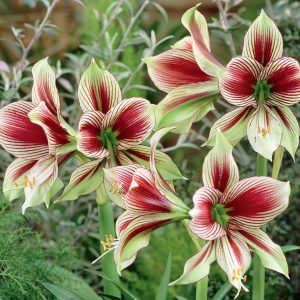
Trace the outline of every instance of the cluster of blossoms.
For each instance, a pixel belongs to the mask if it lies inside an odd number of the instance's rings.
[[[78,89],[78,98],[82,112],[77,131],[68,125],[61,113],[61,105],[55,82],[55,74],[45,58],[33,66],[32,102],[20,101],[8,105],[0,110],[0,145],[17,158],[7,167],[2,190],[9,201],[26,194],[22,210],[45,203],[49,207],[52,198],[58,201],[69,201],[102,188],[114,203],[125,210],[116,220],[116,240],[110,232],[102,243],[104,250],[114,251],[114,258],[119,273],[134,261],[139,250],[148,245],[151,233],[156,229],[169,223],[187,219],[190,230],[199,238],[207,242],[205,246],[185,264],[183,275],[172,284],[186,284],[198,281],[208,275],[211,264],[216,261],[227,274],[229,282],[239,291],[245,289],[246,274],[251,262],[251,251],[256,253],[264,266],[288,276],[288,266],[281,248],[273,242],[261,228],[287,208],[290,191],[289,184],[265,176],[247,178],[239,181],[239,172],[232,154],[232,145],[247,135],[255,152],[272,161],[272,154],[281,144],[294,157],[299,141],[299,124],[288,106],[300,101],[300,67],[296,60],[282,56],[283,48],[282,38],[275,24],[262,12],[251,26],[245,37],[242,56],[232,59],[226,68],[211,54],[207,23],[195,6],[183,14],[182,23],[191,34],[175,44],[171,50],[154,57],[145,58],[150,76],[159,89],[169,94],[156,107],[144,98],[123,99],[119,86],[113,75],[102,69],[93,61],[82,76]],[[202,176],[203,186],[196,191],[193,197],[194,208],[189,208],[174,191],[172,180],[183,179],[178,169],[168,156],[156,149],[161,137],[170,131],[180,132],[189,130],[192,123],[198,121],[213,108],[213,100],[221,96],[236,107],[216,122],[212,128],[206,144],[213,147],[205,158]],[[58,170],[70,157],[77,157],[82,164],[74,171],[67,186],[57,195],[64,185],[58,176]],[[159,129],[151,138],[150,145],[146,143],[154,128]]]

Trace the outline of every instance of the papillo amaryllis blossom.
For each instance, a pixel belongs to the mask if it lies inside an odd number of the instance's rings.
[[[106,165],[124,165],[136,163],[149,167],[150,147],[142,144],[150,135],[155,124],[154,111],[155,106],[151,104],[148,100],[141,98],[122,99],[121,90],[114,76],[107,71],[99,68],[93,59],[91,64],[83,74],[79,84],[78,93],[79,102],[83,113],[79,123],[79,128],[77,138],[79,151],[91,160],[81,166],[73,173],[69,184],[65,189],[60,199],[63,200],[75,200],[81,195],[87,194],[98,188],[102,182],[102,167]],[[158,166],[169,179],[175,179],[181,176],[179,171],[166,154],[159,152],[156,157]],[[110,194],[112,200],[118,201],[111,192]],[[108,187],[108,192],[112,188]]]
[[[192,123],[198,121],[206,115],[213,107],[212,100],[219,98],[219,92],[218,81],[225,69],[211,53],[207,22],[203,15],[197,11],[198,5],[186,11],[182,17],[182,23],[191,34],[174,44],[172,49],[153,57],[144,58],[148,68],[149,75],[157,87],[168,94],[158,105],[156,112],[157,122],[157,127],[163,127],[177,124],[176,131],[187,131],[190,127]]]
[[[190,212],[192,219],[188,224],[193,233],[208,242],[196,255],[189,259],[185,265],[183,275],[172,284],[188,284],[199,280],[208,275],[211,263],[217,260],[218,264],[226,273],[231,284],[238,290],[237,297],[241,289],[247,290],[244,284],[246,277],[245,273],[249,267],[251,262],[250,250],[254,252],[259,256],[264,267],[277,271],[288,277],[288,266],[281,247],[273,243],[266,233],[260,228],[272,220],[287,208],[290,191],[289,183],[282,182],[268,177],[252,177],[239,181],[238,169],[232,155],[232,147],[219,131],[216,136],[216,144],[206,157],[204,162],[202,175],[204,186],[197,190],[193,197],[194,207]]]
[[[151,139],[152,148],[151,163],[150,169],[145,168],[138,165],[134,165],[120,166],[108,169],[105,169],[105,176],[115,186],[115,191],[121,194],[125,209],[125,213],[121,214],[116,223],[117,240],[113,241],[109,235],[106,241],[102,243],[105,248],[111,248],[114,252],[114,256],[119,274],[125,268],[133,263],[139,250],[148,245],[151,233],[156,229],[171,222],[181,220],[189,217],[188,213],[189,209],[176,195],[174,191],[158,172],[155,166],[155,149],[160,136],[165,133],[159,130]]]
[[[283,42],[281,34],[272,20],[263,12],[263,11],[250,27],[245,37],[242,56],[232,59],[229,63],[224,76],[220,83],[222,97],[236,108],[217,121],[212,128],[208,144],[212,143],[216,131],[219,127],[230,142],[236,142],[247,134],[249,140],[254,150],[266,158],[272,161],[272,153],[281,145],[286,148],[294,158],[299,142],[299,125],[293,113],[288,107],[300,101],[300,67],[298,61],[290,57],[282,57],[283,49]]]
[[[6,198],[11,201],[21,196],[24,189],[25,197],[25,201],[22,208],[23,214],[27,207],[35,206],[45,202],[48,207],[51,196],[55,194],[63,185],[59,178],[57,178],[58,166],[64,162],[72,153],[76,149],[76,145],[73,131],[66,123],[60,115],[60,102],[57,89],[55,83],[55,73],[49,65],[46,58],[35,64],[32,70],[33,76],[32,102],[22,101],[17,101],[6,106],[0,110],[0,144],[8,152],[17,157],[9,166],[6,172],[3,184],[3,191]]]

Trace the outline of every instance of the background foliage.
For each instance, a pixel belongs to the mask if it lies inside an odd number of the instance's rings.
[[[131,0],[107,1],[86,0],[82,9],[76,0],[73,16],[76,20],[73,34],[76,39],[62,49],[61,40],[66,39],[64,25],[56,26],[59,7],[66,13],[66,6],[75,1],[57,3],[58,8],[51,11],[43,27],[37,21],[30,24],[9,24],[14,27],[10,36],[3,35],[0,42],[11,46],[14,56],[4,47],[0,55],[0,107],[19,99],[29,99],[32,82],[30,70],[34,62],[47,55],[51,55],[51,63],[56,69],[58,87],[64,105],[63,114],[70,124],[76,129],[80,114],[77,99],[77,88],[80,76],[93,56],[102,67],[113,72],[119,80],[124,97],[144,96],[156,104],[164,95],[157,91],[149,79],[141,58],[160,53],[187,33],[179,21],[184,9],[178,9],[178,14],[173,17],[171,8],[163,1],[155,2]],[[93,291],[101,293],[101,278],[84,270],[85,268],[101,271],[100,265],[93,266],[89,263],[99,255],[97,212],[93,193],[74,202],[53,204],[48,211],[43,207],[32,209],[24,216],[20,215],[22,199],[10,204],[1,195],[0,212],[0,299],[55,299],[60,292],[75,292],[78,299],[94,299]],[[300,59],[300,9],[298,1],[236,1],[228,1],[227,11],[218,11],[217,5],[220,1],[213,1],[213,9],[202,7],[210,22],[211,38],[216,54],[224,63],[241,50],[242,38],[250,23],[262,7],[275,19],[283,35],[286,55]],[[124,272],[122,280],[127,289],[144,300],[154,300],[169,254],[172,254],[172,280],[181,273],[184,263],[195,251],[194,247],[181,224],[172,224],[154,233],[149,247],[141,251],[134,265]],[[209,127],[229,107],[219,100],[215,109],[187,135],[171,135],[164,141],[165,151],[170,154],[188,180],[176,183],[177,192],[189,204],[196,189],[201,186],[201,166],[208,149],[199,147],[207,136]],[[299,244],[300,211],[300,151],[298,150],[295,164],[286,153],[280,179],[291,181],[293,193],[288,211],[268,227],[268,232],[276,243],[294,245]],[[267,271],[266,299],[280,299],[291,300],[300,298],[300,253],[295,251],[287,253],[290,269],[290,281],[275,273]],[[11,1],[1,2],[0,9],[5,17],[22,12],[39,12],[39,19],[43,20],[43,14],[49,12],[52,1],[24,0],[21,6],[14,6]],[[247,142],[243,141],[235,150],[235,155],[240,167],[241,177],[254,176],[254,155]],[[216,300],[213,296],[226,281],[226,276],[219,268],[213,267],[210,277],[209,298]],[[168,299],[193,299],[195,291],[194,285],[168,288]],[[3,179],[4,172],[12,157],[0,149],[0,183]],[[76,161],[70,161],[60,173],[65,183],[76,166]],[[87,294],[81,294],[73,288],[78,284]],[[228,288],[229,294],[222,299],[232,299],[235,293]],[[250,299],[250,294],[243,293],[239,299]],[[299,104],[294,111],[300,121]],[[225,27],[221,19],[225,16],[228,23]],[[51,45],[45,46],[45,39],[51,40]],[[36,37],[31,49],[25,50]],[[197,2],[192,0],[190,7]],[[121,212],[117,210],[116,216]]]

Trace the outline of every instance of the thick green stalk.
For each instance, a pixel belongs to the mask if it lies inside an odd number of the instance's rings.
[[[258,255],[254,253],[253,264],[253,283],[252,296],[252,300],[264,300],[265,275],[265,270],[262,264]],[[256,175],[259,176],[267,176],[267,159],[258,154],[257,153],[256,171]]]
[[[99,229],[99,234],[100,240],[106,242],[106,237],[111,235],[115,238],[114,218],[113,211],[111,203],[108,198],[104,188],[102,184],[97,190],[96,195],[96,199],[98,207]],[[119,281],[119,278],[113,256],[113,251],[109,253],[102,257],[101,261],[102,265],[102,271],[106,276],[115,281]],[[103,279],[104,293],[113,296],[118,297],[122,296],[119,290],[114,284],[107,280]],[[102,254],[106,251],[101,244],[101,252]]]

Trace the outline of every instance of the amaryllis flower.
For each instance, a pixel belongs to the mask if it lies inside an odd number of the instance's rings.
[[[25,189],[25,202],[22,208],[24,214],[26,207],[35,206],[44,202],[48,205],[49,203],[50,195],[54,195],[62,185],[61,181],[57,177],[57,168],[70,154],[76,148],[75,139],[72,135],[72,131],[61,117],[60,112],[60,105],[58,93],[55,84],[55,76],[54,72],[47,62],[47,59],[43,59],[34,65],[32,70],[34,82],[32,93],[32,102],[22,101],[17,101],[6,106],[0,110],[0,144],[8,152],[17,157],[17,159],[11,163],[6,172],[3,185],[3,192],[8,200],[12,200],[21,196]]]
[[[114,249],[115,259],[119,273],[134,261],[137,253],[140,249],[148,245],[151,233],[156,229],[171,222],[181,220],[189,217],[188,213],[189,209],[176,195],[174,191],[160,175],[156,169],[154,162],[155,150],[152,151],[151,169],[147,169],[137,165],[120,166],[108,169],[105,169],[105,175],[112,184],[115,193],[121,194],[124,203],[125,211],[118,219],[116,225],[117,240],[112,241],[111,238],[104,242],[104,247]],[[152,147],[155,148],[158,140],[157,138],[162,132],[158,132],[152,139]]]
[[[187,261],[183,275],[173,284],[185,284],[195,282],[208,275],[211,263],[217,260],[218,264],[227,274],[229,281],[238,291],[237,296],[241,289],[247,290],[243,282],[247,282],[245,273],[250,266],[251,260],[250,250],[254,252],[259,256],[264,267],[277,271],[288,277],[288,268],[286,260],[281,248],[271,240],[261,227],[273,219],[286,209],[290,192],[290,184],[267,177],[252,177],[239,181],[239,175],[237,167],[232,155],[232,147],[219,131],[216,137],[216,144],[206,157],[203,166],[203,177],[204,187],[197,190],[193,197],[194,207],[190,212],[192,219],[189,224],[191,230],[195,234],[208,242],[198,253]]]
[[[168,94],[158,105],[156,112],[157,120],[157,125],[159,128],[175,124],[181,125],[176,128],[177,131],[184,131],[188,130],[192,122],[200,120],[207,112],[213,108],[212,101],[219,97],[218,79],[224,71],[223,67],[210,52],[210,44],[208,32],[208,27],[205,19],[201,13],[197,11],[198,5],[185,12],[182,18],[182,23],[190,33],[190,35],[177,42],[172,49],[153,57],[149,57],[144,59],[148,67],[148,71],[151,78],[157,87]]]
[[[272,20],[262,11],[250,27],[245,37],[242,57],[233,58],[229,63],[225,75],[220,83],[222,97],[236,108],[217,121],[213,127],[208,144],[212,143],[213,137],[219,127],[229,141],[237,141],[247,134],[250,142],[254,150],[271,161],[273,152],[281,145],[285,147],[293,157],[299,144],[299,125],[289,106],[300,101],[300,68],[298,60],[288,57],[282,57],[283,49],[283,42],[281,34]]]
[[[149,167],[150,147],[142,144],[150,135],[154,126],[155,121],[154,114],[154,106],[148,100],[141,98],[134,98],[122,100],[121,90],[114,76],[107,71],[99,68],[93,59],[88,68],[82,76],[79,86],[78,93],[79,101],[83,114],[79,123],[79,132],[77,137],[78,143],[78,150],[88,158],[88,162],[82,165],[72,174],[70,182],[60,198],[62,200],[72,200],[76,199],[81,195],[89,193],[98,188],[102,181],[102,167],[107,164],[111,166],[116,165],[124,165],[136,163]],[[168,179],[175,179],[181,177],[180,173],[169,157],[161,152],[158,152],[156,156],[157,164],[163,175]]]

